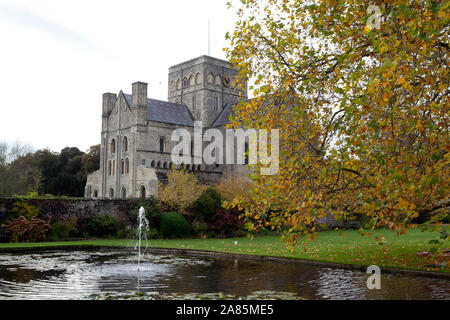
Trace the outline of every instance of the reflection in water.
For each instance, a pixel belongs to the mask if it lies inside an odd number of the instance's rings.
[[[139,275],[137,270],[135,253],[131,250],[123,249],[106,249],[99,251],[86,250],[70,252],[66,251],[44,251],[33,254],[0,254],[0,299],[86,299],[92,294],[119,293],[133,294],[137,291],[168,294],[213,293],[221,292],[239,296],[247,296],[256,291],[289,292],[308,299],[450,299],[450,280],[406,275],[382,274],[382,290],[368,290],[366,286],[367,274],[362,272],[314,266],[297,263],[284,263],[264,262],[236,259],[219,259],[145,254],[142,258]]]

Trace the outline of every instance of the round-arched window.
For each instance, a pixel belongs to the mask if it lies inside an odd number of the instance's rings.
[[[217,111],[218,110],[219,102],[219,98],[216,94],[214,97],[214,111]]]
[[[145,186],[141,186],[140,191],[140,197],[142,198],[146,198],[146,190]]]
[[[196,110],[196,96],[194,93],[192,96],[192,109],[195,110]]]
[[[128,152],[128,139],[126,136],[123,138],[122,145],[122,151],[124,152]]]
[[[114,154],[116,149],[116,140],[114,139],[112,139],[110,146],[110,152]]]

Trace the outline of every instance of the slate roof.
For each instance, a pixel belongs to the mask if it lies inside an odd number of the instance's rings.
[[[185,105],[168,102],[163,101],[154,99],[147,99],[147,120],[172,124],[188,126],[194,126],[194,120],[189,110]],[[128,94],[124,94],[125,97],[130,107],[132,103],[132,95]]]
[[[230,113],[234,114],[232,107],[236,104],[227,104],[226,106],[219,115],[216,119],[212,125],[212,127],[216,127],[225,126],[229,121],[229,119]]]
[[[224,126],[229,123],[230,114],[234,115],[235,114],[233,108],[236,104],[237,103],[228,103],[222,111],[218,116],[214,122],[213,121],[212,127],[217,127]],[[251,100],[252,99],[248,99],[244,101],[248,104]]]

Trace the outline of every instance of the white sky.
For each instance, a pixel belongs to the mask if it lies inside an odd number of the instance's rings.
[[[225,33],[233,30],[235,17],[234,10],[226,8],[226,0],[34,0],[0,0],[0,141],[29,143],[38,149],[46,147],[56,152],[67,146],[74,146],[85,152],[91,145],[100,143],[101,117],[101,97],[104,92],[131,92],[131,82],[142,81],[149,83],[149,97],[167,101],[167,88],[168,68],[173,65],[208,53],[208,20],[211,20],[211,55],[224,60],[225,54],[222,50],[227,44]]]

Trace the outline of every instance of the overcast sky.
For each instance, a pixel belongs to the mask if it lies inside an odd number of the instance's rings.
[[[149,96],[156,99],[167,100],[167,88],[168,68],[173,65],[208,53],[208,20],[211,20],[211,56],[224,59],[226,54],[221,49],[228,45],[224,34],[234,28],[234,11],[226,8],[226,0],[80,0],[0,0],[0,141],[14,142],[18,140],[32,145],[36,148],[48,148],[56,152],[67,146],[75,146],[84,151],[92,145],[100,143],[101,117],[101,97],[104,92],[131,92],[131,82],[142,81],[149,83]]]

